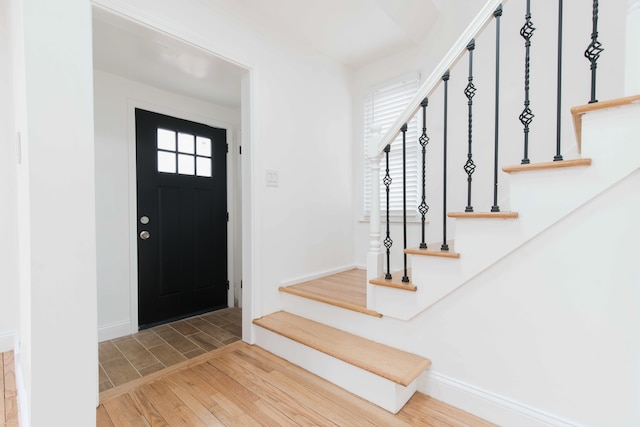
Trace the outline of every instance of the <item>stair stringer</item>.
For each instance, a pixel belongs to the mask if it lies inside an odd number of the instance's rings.
[[[640,167],[640,147],[637,137],[640,133],[640,103],[593,111],[584,115],[582,125],[582,156],[594,160],[590,167],[563,168],[559,170],[541,170],[515,173],[510,178],[509,197],[511,209],[520,215],[516,220],[458,219],[455,225],[455,250],[461,254],[460,259],[443,260],[435,257],[412,256],[413,283],[417,286],[417,292],[409,292],[381,286],[368,285],[368,308],[385,316],[408,321],[457,289],[545,230],[611,187]]]

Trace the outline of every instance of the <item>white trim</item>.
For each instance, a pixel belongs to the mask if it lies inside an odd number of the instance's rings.
[[[297,278],[284,281],[280,283],[280,286],[289,286],[317,279],[323,277],[347,271],[358,267],[354,265],[350,265],[324,271],[305,276],[301,276]],[[366,266],[365,268],[361,268],[366,271]]]
[[[30,422],[27,396],[26,389],[22,367],[20,345],[20,341],[18,332],[14,332],[14,356],[16,389],[18,406],[19,424],[21,426],[30,426]]]
[[[14,331],[9,331],[11,332],[0,333],[0,353],[10,351],[15,349],[15,345],[17,341],[17,333]]]
[[[581,427],[582,425],[548,413],[544,411],[463,382],[429,370],[420,377],[418,384],[418,391],[451,405],[471,413],[493,423],[506,427]]]
[[[103,325],[98,325],[98,342],[101,342],[125,336],[130,334],[132,330],[131,323],[128,319],[127,321],[115,322]]]

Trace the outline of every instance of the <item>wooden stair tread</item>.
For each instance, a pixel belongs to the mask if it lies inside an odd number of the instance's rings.
[[[372,310],[367,309],[366,304],[366,270],[353,269],[344,272],[298,284],[279,288],[280,291],[286,293],[328,304],[376,317],[382,317],[382,315]]]
[[[572,117],[573,117],[574,130],[576,134],[578,152],[581,152],[582,122],[582,115],[586,113],[603,109],[613,108],[636,103],[640,103],[640,95],[635,95],[633,96],[623,97],[605,101],[601,101],[589,104],[578,106],[571,108]]]
[[[486,219],[514,219],[518,218],[518,212],[510,212],[452,212],[448,213],[448,217],[453,218],[463,218]]]
[[[541,170],[555,169],[571,167],[575,167],[590,166],[592,163],[592,159],[588,158],[579,158],[581,159],[576,159],[557,161],[515,165],[503,167],[502,170],[507,173],[511,173]]]
[[[387,280],[384,276],[379,278],[372,279],[368,282],[374,285],[388,287],[396,289],[411,291],[415,292],[417,290],[417,286],[410,282],[402,282],[402,278],[404,275],[404,271],[392,273],[392,279]],[[407,274],[410,279],[411,276],[411,269],[407,270]]]
[[[252,320],[254,324],[348,363],[396,383],[406,387],[431,365],[431,361],[425,358],[336,329],[286,312],[280,311],[258,319]]]
[[[450,249],[446,251],[442,250],[440,244],[429,245],[426,249],[416,248],[408,248],[403,251],[407,254],[425,256],[431,256],[449,258],[460,258],[460,254]]]

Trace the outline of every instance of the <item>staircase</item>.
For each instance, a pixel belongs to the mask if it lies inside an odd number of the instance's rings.
[[[504,167],[505,171],[514,175],[509,194],[514,213],[461,215],[454,214],[456,225],[455,251],[409,249],[412,259],[412,283],[408,285],[397,281],[390,283],[383,278],[372,280],[366,291],[374,294],[373,299],[365,294],[365,271],[354,270],[326,279],[341,288],[341,293],[317,281],[280,288],[284,310],[255,320],[258,327],[255,343],[394,413],[400,410],[416,390],[430,362],[421,352],[420,346],[407,341],[407,336],[416,336],[414,319],[429,307],[464,285],[573,212],[626,178],[640,167],[640,146],[635,135],[640,134],[640,95],[574,108],[575,120],[582,130],[582,152],[586,157],[565,163],[535,164]],[[611,155],[612,151],[630,153],[624,159]],[[485,250],[487,240],[492,242],[492,251]],[[374,301],[374,305],[366,305],[366,298]],[[402,366],[387,366],[391,362],[397,362]]]
[[[435,328],[447,329],[441,302],[450,298],[467,304],[475,290],[473,284],[487,282],[487,274],[492,274],[500,282],[503,271],[527,256],[528,247],[555,234],[570,237],[559,225],[580,217],[622,186],[626,188],[638,180],[637,172],[640,167],[640,95],[589,104],[572,108],[577,145],[576,158],[560,161],[503,166],[502,172],[509,175],[509,185],[504,191],[503,201],[510,209],[499,212],[451,212],[447,215],[454,224],[455,238],[449,242],[449,250],[441,250],[440,243],[428,244],[426,249],[407,248],[403,251],[409,258],[410,270],[397,272],[391,280],[379,276],[380,265],[368,272],[352,271],[314,283],[304,283],[280,289],[283,310],[256,320],[256,344],[394,413],[398,412],[416,391],[428,394],[502,425],[576,425],[567,419],[528,407],[449,379],[430,370],[446,370],[456,364],[440,355],[459,356],[449,349],[455,346],[442,337],[436,342],[427,341]],[[481,338],[477,337],[478,360],[483,360]],[[340,285],[336,295],[330,283]],[[411,276],[410,282],[400,280],[403,275]]]

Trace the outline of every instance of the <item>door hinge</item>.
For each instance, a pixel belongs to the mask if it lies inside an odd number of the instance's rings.
[[[243,147],[239,146],[239,153],[241,156],[242,152],[242,148]]]
[[[227,290],[229,290],[230,286],[230,282],[227,280],[226,282]]]
[[[228,154],[229,150],[229,145],[227,142],[226,147],[226,151]]]
[[[240,286],[241,290],[243,287],[243,282],[241,279]]]
[[[226,215],[226,221],[229,222],[229,212],[227,212]]]

